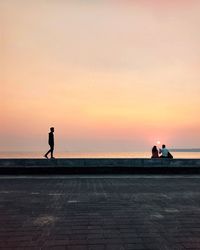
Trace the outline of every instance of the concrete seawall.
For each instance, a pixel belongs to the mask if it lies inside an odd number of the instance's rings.
[[[4,159],[0,159],[0,174],[144,174],[172,174],[170,173],[179,174],[200,174],[200,159],[157,159],[131,158],[63,158],[59,158],[57,159]]]

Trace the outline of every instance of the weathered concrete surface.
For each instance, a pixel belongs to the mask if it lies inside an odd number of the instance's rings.
[[[200,159],[145,159],[141,158],[127,159],[129,158],[121,159],[117,158],[113,159],[107,159],[103,158],[97,159],[84,159],[86,158],[78,159],[75,158],[71,159],[62,159],[58,158],[58,159],[49,160],[45,159],[0,159],[0,174],[8,174],[12,173],[17,174],[43,174],[76,174],[74,173],[83,174],[98,174],[107,173],[109,174],[114,173],[118,174],[141,173],[177,173],[179,174],[200,173]]]
[[[0,167],[6,166],[4,167],[13,166],[22,166],[26,167],[27,166],[43,166],[54,167],[52,166],[61,167],[153,167],[191,167],[200,167],[200,159],[165,159],[157,158],[159,159],[136,158],[60,158],[56,159],[0,159]]]
[[[123,177],[118,175],[112,177],[76,176],[69,177],[57,176],[53,178],[47,177],[0,177],[0,249],[6,250],[11,249],[35,249],[96,250],[133,250],[138,249],[165,250],[200,249],[200,176],[194,176],[129,176]]]

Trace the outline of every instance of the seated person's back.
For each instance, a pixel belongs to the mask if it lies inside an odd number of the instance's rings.
[[[165,145],[162,145],[162,149],[159,150],[159,153],[161,153],[161,156],[159,157],[163,158],[167,158],[168,156],[169,151],[168,150]]]
[[[152,149],[152,154],[151,158],[159,158],[158,150],[156,146],[155,145]]]

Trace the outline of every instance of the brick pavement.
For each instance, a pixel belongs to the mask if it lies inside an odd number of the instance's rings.
[[[0,177],[0,249],[6,250],[11,249],[27,249],[86,250],[119,250],[150,249],[154,250],[193,249],[200,249],[200,176],[191,176],[187,178],[183,176],[118,176],[102,177],[98,176],[66,177],[57,176],[53,178],[48,177]]]

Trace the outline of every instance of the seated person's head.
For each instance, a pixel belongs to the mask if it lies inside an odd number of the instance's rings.
[[[153,152],[157,151],[157,147],[155,146],[153,146],[152,150]]]

